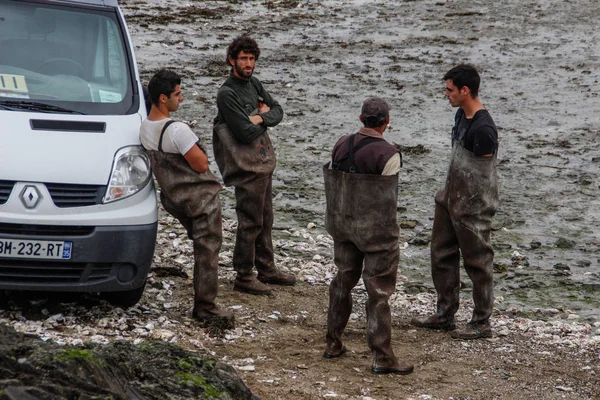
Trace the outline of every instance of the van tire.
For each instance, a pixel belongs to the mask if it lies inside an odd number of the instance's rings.
[[[126,309],[135,305],[138,303],[142,296],[144,291],[146,282],[140,287],[132,290],[112,292],[105,292],[101,293],[101,297],[113,305]]]

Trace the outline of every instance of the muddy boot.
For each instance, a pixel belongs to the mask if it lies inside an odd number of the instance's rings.
[[[363,255],[356,247],[353,243],[334,241],[334,261],[338,269],[337,273],[330,283],[329,292],[329,301],[327,321],[326,344],[326,348],[323,356],[326,358],[333,358],[338,357],[345,353],[346,349],[342,342],[342,336],[352,311],[352,299],[351,290],[358,282],[361,276],[363,259]]]
[[[412,318],[411,323],[414,326],[431,329],[436,329],[440,330],[451,331],[455,329],[455,320],[453,316],[450,317],[439,314],[436,313],[425,317],[416,317]]]
[[[436,313],[426,318],[416,318],[411,321],[412,325],[433,329],[454,330],[453,322],[448,321],[458,310],[459,306],[460,282],[460,251],[456,234],[453,223],[446,208],[436,203],[431,242],[431,273],[437,296]]]
[[[257,186],[263,188],[262,199],[262,225],[255,241],[255,254],[254,263],[258,274],[257,279],[263,283],[268,284],[287,286],[294,286],[296,282],[296,277],[292,274],[286,274],[276,268],[275,266],[272,241],[272,227],[274,219],[273,215],[272,196],[272,181],[270,177],[269,179],[261,180],[262,184]]]
[[[292,274],[288,274],[276,269],[272,272],[266,273],[263,271],[259,271],[257,279],[261,282],[265,284],[269,284],[287,286],[294,286],[296,283],[296,276]]]
[[[455,145],[445,188],[436,195],[436,208],[432,236],[432,273],[438,296],[438,313],[445,315],[454,315],[458,306],[458,292],[460,287],[459,274],[459,246],[464,263],[464,268],[473,283],[473,294],[474,308],[471,320],[474,329],[466,328],[464,333],[456,333],[457,336],[489,337],[491,330],[485,327],[493,311],[493,249],[490,243],[491,222],[498,206],[498,188],[496,168],[496,157],[477,157],[459,145]]]
[[[332,345],[327,345],[325,350],[323,354],[323,357],[329,359],[336,358],[341,356],[347,352],[347,348],[343,345],[340,343],[337,349]]]
[[[396,357],[392,355],[393,356],[382,357],[384,356],[375,356],[372,367],[372,372],[376,374],[394,374],[407,375],[413,372],[415,367],[411,364],[405,362],[399,361]]]
[[[233,267],[237,273],[245,275],[250,274],[254,267],[256,258],[258,258],[256,253],[261,234],[264,228],[265,194],[270,184],[270,177],[265,178],[256,179],[235,187],[236,207],[237,222],[236,239],[233,255]],[[271,250],[271,260],[273,259]]]
[[[253,274],[245,275],[238,274],[235,280],[233,290],[247,293],[255,295],[271,295],[271,289],[266,285],[259,281]]]
[[[397,267],[399,260],[398,241],[390,243],[389,249],[365,253],[365,267],[363,273],[363,279],[368,295],[366,307],[367,315],[367,339],[369,347],[374,355],[372,368],[372,372],[378,374],[400,374],[404,375],[412,373],[414,368],[412,364],[400,362],[395,355],[391,343],[391,311],[389,305],[389,297],[394,292],[397,274]],[[371,248],[371,246],[364,247]]]
[[[492,338],[493,334],[492,333],[491,325],[488,320],[488,322],[481,323],[477,323],[470,321],[464,328],[451,331],[450,334],[453,339],[464,340],[470,340],[484,338]]]
[[[208,326],[222,330],[229,330],[234,329],[235,325],[235,321],[233,312],[223,309],[215,305],[212,309],[199,309],[195,308],[192,313],[192,317],[199,321],[203,326]]]

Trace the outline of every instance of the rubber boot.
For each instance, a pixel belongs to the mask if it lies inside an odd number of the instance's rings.
[[[238,272],[234,282],[234,287],[232,288],[236,291],[243,292],[255,295],[271,295],[271,289],[266,285],[259,281],[253,273],[247,274],[242,274]]]
[[[382,248],[382,243],[373,241],[366,242],[361,247],[365,253],[364,269],[362,277],[368,294],[368,298],[366,306],[367,322],[367,341],[373,355],[373,373],[392,373],[407,374],[413,371],[413,365],[399,364],[391,345],[391,312],[389,304],[389,297],[394,293],[396,284],[399,259],[399,246],[398,239],[387,243],[387,248]],[[368,229],[363,234],[368,237],[374,235],[369,235]]]
[[[431,243],[431,272],[433,281],[437,294],[437,304],[436,313],[424,319],[415,319],[415,325],[428,328],[450,330],[454,329],[454,316],[459,307],[460,277],[460,252],[458,240],[454,229],[454,225],[446,209],[441,204],[436,204],[434,218]]]
[[[376,374],[395,374],[406,375],[412,373],[414,370],[414,365],[409,363],[403,362],[398,360],[395,356],[391,357],[376,356],[373,363],[372,368],[372,372]]]
[[[455,321],[454,317],[449,317],[436,313],[431,315],[423,317],[415,317],[411,319],[411,324],[414,326],[431,329],[450,331],[455,329],[456,327]]]
[[[471,323],[487,325],[493,310],[493,250],[490,243],[491,222],[498,206],[498,187],[496,169],[496,157],[477,157],[455,143],[445,188],[436,194],[436,207],[431,247],[432,273],[438,296],[438,314],[452,317],[458,308],[460,282],[459,278],[460,254],[462,254],[465,269],[473,283],[474,310]]]
[[[364,258],[362,252],[351,242],[344,242],[334,241],[334,261],[338,270],[329,287],[329,299],[326,340],[326,348],[324,352],[324,357],[329,358],[333,358],[343,354],[346,350],[342,342],[342,336],[348,322],[352,309],[352,298],[351,291],[358,282],[361,276],[363,260]]]
[[[193,316],[198,320],[218,326],[222,329],[234,329],[234,314],[230,311],[221,309],[215,302],[218,290],[218,256],[222,241],[222,221],[220,204],[215,204],[212,212],[205,218],[193,218],[193,237],[195,262],[194,275],[194,305]]]
[[[177,208],[170,199],[161,192],[161,202],[166,211],[179,220],[186,229],[189,237],[193,240],[194,256],[193,284],[194,290],[194,303],[192,316],[202,322],[216,324],[230,330],[234,327],[234,314],[230,311],[221,309],[215,302],[218,291],[218,255],[222,242],[222,222],[220,202],[217,196],[205,209],[208,214],[192,218],[188,217]]]
[[[389,305],[389,298],[395,289],[399,259],[398,227],[396,217],[398,177],[361,174],[348,174],[329,169],[325,165],[324,170],[327,207],[326,212],[326,228],[334,240],[334,259],[338,272],[330,284],[330,298],[325,356],[339,354],[344,348],[341,338],[351,312],[352,306],[351,290],[359,281],[361,273],[368,295],[366,308],[367,314],[367,341],[373,355],[373,373],[397,373],[404,374],[412,372],[413,366],[398,362],[391,345],[391,313]]]
[[[453,339],[466,340],[470,340],[484,338],[491,338],[493,337],[491,325],[489,322],[481,322],[477,323],[471,320],[464,328],[460,329],[453,330],[450,334]]]
[[[297,281],[294,275],[283,273],[275,267],[272,240],[273,211],[272,204],[272,183],[271,176],[260,179],[256,179],[235,187],[236,203],[236,210],[238,222],[233,260],[234,269],[238,272],[237,286],[244,291],[254,294],[266,294],[267,290],[258,284],[264,283],[292,286]],[[251,276],[254,265],[258,272],[258,283]]]
[[[297,283],[295,275],[285,273],[275,267],[272,239],[272,228],[274,220],[272,197],[272,179],[269,179],[265,192],[263,207],[263,220],[262,228],[256,240],[255,261],[255,265],[258,272],[257,279],[263,283],[268,284],[287,286],[293,286]]]

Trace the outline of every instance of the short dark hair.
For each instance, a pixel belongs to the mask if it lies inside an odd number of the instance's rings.
[[[365,127],[372,128],[377,128],[384,125],[387,119],[387,116],[379,115],[378,116],[370,117],[364,117],[363,115],[363,123]]]
[[[253,54],[257,61],[260,55],[260,50],[257,42],[246,33],[238,37],[233,40],[229,45],[227,51],[227,57],[226,61],[229,66],[229,57],[236,60],[240,52],[243,51],[247,53]]]
[[[152,104],[158,105],[160,96],[162,93],[168,97],[175,91],[176,86],[181,84],[181,77],[174,71],[162,68],[151,79],[148,85],[148,91],[149,91]]]
[[[480,77],[475,67],[469,64],[462,64],[457,66],[456,66],[447,72],[443,77],[443,81],[451,80],[456,87],[460,89],[465,86],[469,88],[471,93],[472,98],[477,97],[480,83]]]

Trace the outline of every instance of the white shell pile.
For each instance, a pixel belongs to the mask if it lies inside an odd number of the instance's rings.
[[[78,345],[85,342],[106,343],[112,340],[127,340],[136,343],[152,338],[174,343],[185,341],[197,348],[210,348],[215,341],[233,342],[242,337],[251,338],[256,334],[250,329],[237,328],[218,338],[212,337],[196,327],[187,310],[191,309],[191,298],[188,304],[180,304],[174,301],[173,292],[179,289],[172,279],[158,277],[151,272],[143,299],[138,305],[125,310],[102,303],[89,309],[76,303],[63,304],[61,313],[52,315],[46,310],[42,310],[48,317],[43,320],[27,320],[21,310],[0,310],[0,324],[10,325],[17,331],[36,335],[63,345]],[[567,310],[544,309],[539,311],[547,321],[510,317],[519,310],[512,310],[494,315],[493,322],[495,337],[501,337],[519,333],[530,337],[535,341],[578,350],[600,347],[600,321],[593,324],[579,321],[577,315]],[[332,259],[332,238],[308,229],[282,231],[292,239],[280,239],[274,243],[277,265],[283,269],[294,273],[304,284],[327,285],[335,274],[336,269]],[[191,285],[193,258],[192,245],[181,225],[171,216],[162,214],[154,265],[163,267],[172,266],[187,273],[188,277],[187,284]],[[435,307],[435,293],[408,294],[403,288],[407,278],[399,275],[396,293],[389,299],[395,319],[431,313]],[[224,245],[220,257],[220,279],[232,280],[235,275],[231,267],[231,248],[235,235],[235,221],[224,219]],[[352,319],[364,318],[365,289],[361,279],[354,291],[354,301],[362,305],[354,308]],[[468,321],[472,308],[471,293],[462,293],[460,310],[456,318],[460,321]],[[260,321],[278,320],[283,316],[275,309],[255,317]],[[295,315],[285,315],[286,320],[299,321],[309,317],[309,311],[300,311]],[[177,320],[168,318],[166,314],[171,309],[181,309],[184,316]],[[236,305],[230,308],[238,312],[251,309],[251,305]],[[245,369],[253,369],[252,363],[247,360],[235,362]],[[497,297],[496,302],[501,303],[503,299]]]

